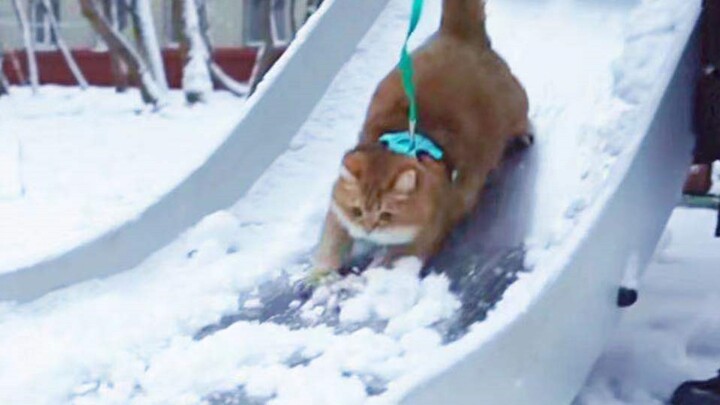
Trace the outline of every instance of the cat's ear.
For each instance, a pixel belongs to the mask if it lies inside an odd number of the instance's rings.
[[[395,181],[394,186],[394,190],[401,193],[408,194],[415,190],[417,186],[417,174],[416,170],[412,169],[408,169],[400,173],[400,174]]]
[[[354,183],[358,181],[358,177],[362,169],[363,159],[360,152],[349,152],[344,158],[342,164],[340,168],[340,176],[346,181]]]

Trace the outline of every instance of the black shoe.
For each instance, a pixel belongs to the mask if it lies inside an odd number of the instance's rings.
[[[670,402],[673,405],[720,405],[720,375],[705,381],[687,381],[679,386],[674,393]]]

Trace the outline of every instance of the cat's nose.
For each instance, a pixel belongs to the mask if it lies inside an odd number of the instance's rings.
[[[364,221],[363,219],[363,227],[365,230],[365,231],[369,233],[373,231],[377,226],[377,222],[369,219],[365,219]]]

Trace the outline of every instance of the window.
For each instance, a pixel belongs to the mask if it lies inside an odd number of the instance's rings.
[[[35,43],[39,47],[55,47],[57,39],[54,32],[52,31],[50,23],[50,18],[47,13],[43,0],[35,0],[31,2],[31,21]],[[49,0],[51,10],[59,24],[61,19],[60,8],[60,0]]]
[[[264,34],[267,29],[267,11],[268,1],[270,8],[271,16],[270,27],[270,31],[275,43],[288,43],[293,38],[292,25],[292,11],[291,2],[297,0],[245,0],[244,23],[243,29],[244,33],[245,43],[252,45],[264,42]]]

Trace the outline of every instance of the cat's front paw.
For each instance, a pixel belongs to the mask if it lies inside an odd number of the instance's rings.
[[[295,282],[293,288],[294,293],[300,298],[304,300],[310,299],[317,289],[330,285],[339,279],[340,275],[334,271],[325,271],[317,269],[312,269],[308,274]]]
[[[340,279],[341,277],[337,271],[329,271],[321,269],[314,269],[304,278],[303,283],[309,287],[315,288],[326,285],[331,284]]]

